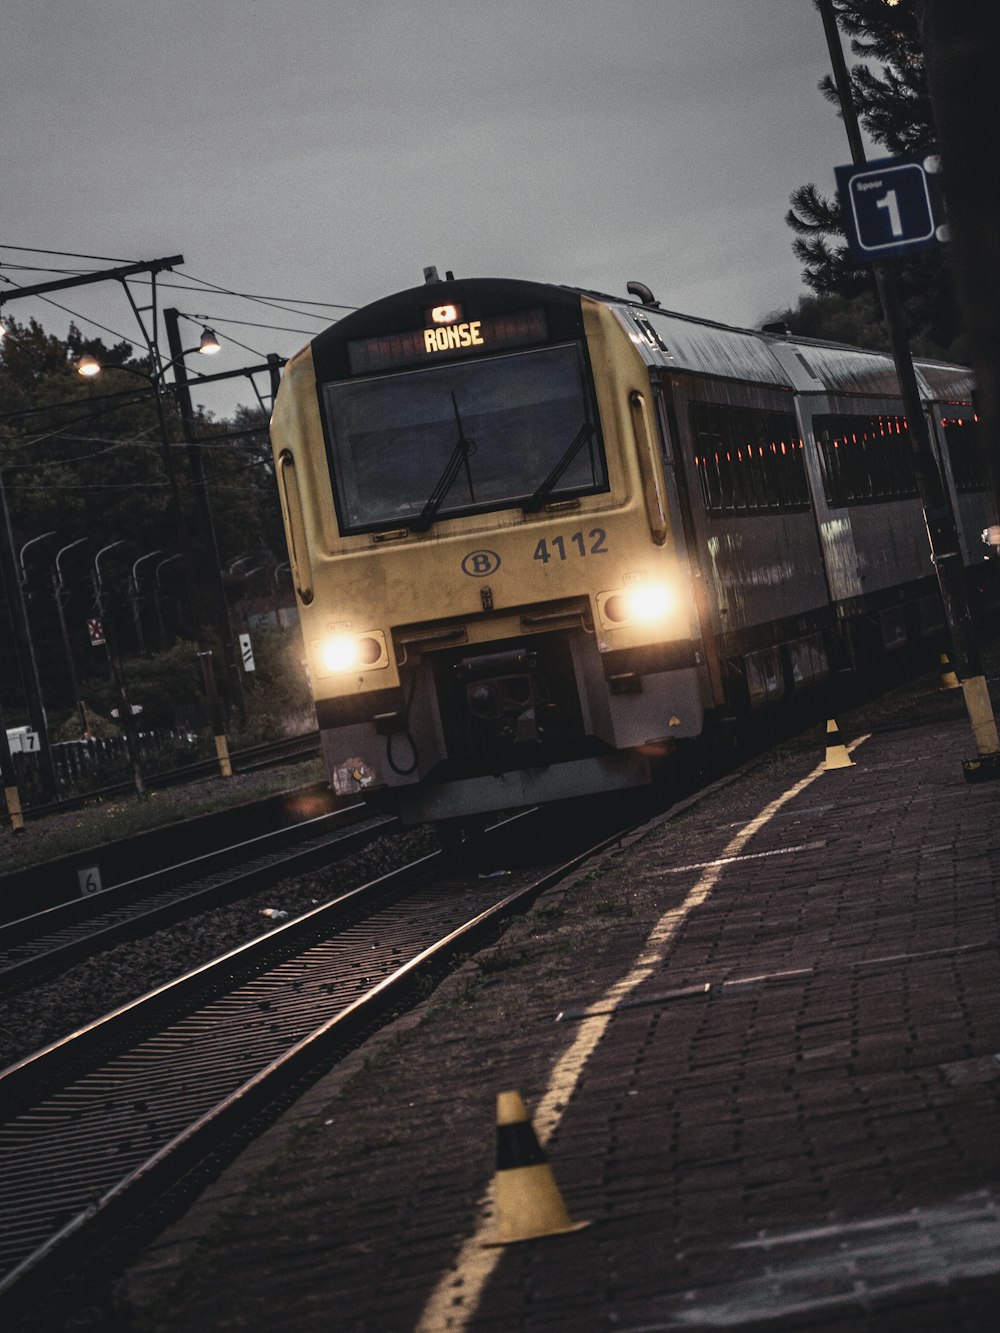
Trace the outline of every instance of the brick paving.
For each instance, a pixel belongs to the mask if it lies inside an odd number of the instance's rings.
[[[966,784],[960,764],[973,748],[959,693],[926,699],[930,722],[875,734],[853,751],[855,767],[821,773],[727,857],[742,829],[822,760],[822,741],[758,763],[594,861],[447,982],[414,1014],[321,1083],[146,1253],[116,1290],[127,1327],[147,1333],[291,1328],[329,1333],[658,1331],[676,1329],[991,1330],[1000,1323],[1000,858],[999,783]],[[495,1093],[517,1088],[534,1112],[591,1005],[631,971],[666,918],[671,923],[661,958],[623,997],[556,1114],[546,1150],[571,1216],[593,1222],[582,1231],[483,1252],[472,1246],[493,1168]],[[470,1252],[492,1256],[477,1278],[467,1267]],[[712,887],[696,906],[688,896],[708,876]],[[857,735],[841,717],[841,740]]]

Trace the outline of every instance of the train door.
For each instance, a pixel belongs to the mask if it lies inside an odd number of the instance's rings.
[[[693,597],[704,651],[709,707],[719,707],[725,703],[725,691],[715,630],[710,590],[699,557],[698,534],[675,410],[672,386],[668,375],[652,370],[651,375],[651,388],[660,438],[661,451],[673,527],[683,534],[692,583]]]

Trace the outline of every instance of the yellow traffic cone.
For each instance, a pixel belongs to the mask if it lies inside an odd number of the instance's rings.
[[[948,690],[962,687],[959,680],[953,669],[951,669],[950,662],[947,654],[940,654],[940,661],[941,672],[939,684],[939,690]]]
[[[835,720],[831,719],[827,721],[827,745],[825,759],[825,766],[826,770],[854,766],[854,762],[850,757],[844,744],[839,741],[839,730]]]
[[[494,1184],[496,1237],[484,1244],[496,1246],[579,1230],[589,1225],[588,1221],[572,1223],[542,1149],[531,1125],[523,1099],[517,1091],[507,1091],[497,1095],[497,1166]]]

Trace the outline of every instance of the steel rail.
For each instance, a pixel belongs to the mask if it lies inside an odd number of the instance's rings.
[[[0,1130],[1,1202],[13,1234],[0,1237],[0,1303],[24,1308],[96,1245],[104,1242],[249,1121],[258,1122],[279,1100],[361,1041],[388,1015],[421,998],[452,965],[498,934],[505,919],[528,909],[537,896],[597,852],[621,839],[622,829],[497,898],[499,880],[430,883],[447,865],[440,852],[360,887],[93,1024],[0,1074],[0,1097],[21,1106]],[[375,899],[382,903],[379,914],[345,927],[344,915]],[[148,1034],[129,1051],[112,1030],[122,1024]],[[392,932],[401,920],[426,937],[403,945]],[[71,1084],[45,1067],[53,1063],[79,1070]],[[31,1095],[57,1078],[64,1084],[53,1093]],[[210,999],[219,976],[227,976],[226,993]],[[180,996],[179,989],[201,995],[200,1009]],[[403,888],[418,875],[422,886],[414,893]],[[338,950],[346,964],[335,978]],[[165,1014],[185,1013],[165,1027]],[[91,1162],[81,1145],[88,1144],[97,1161]],[[260,957],[265,949],[273,955],[269,966]],[[389,942],[375,943],[388,928]]]
[[[62,967],[126,939],[132,939],[215,906],[328,864],[331,860],[350,854],[399,825],[395,816],[369,817],[361,826],[344,828],[344,822],[364,819],[364,809],[360,806],[325,813],[295,825],[276,829],[128,879],[94,895],[75,899],[0,925],[0,990]]]

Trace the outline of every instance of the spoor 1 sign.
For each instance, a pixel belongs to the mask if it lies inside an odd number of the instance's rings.
[[[850,249],[855,258],[867,262],[896,257],[935,246],[946,239],[946,229],[941,218],[936,177],[940,171],[940,159],[932,155],[913,155],[836,168],[842,215]]]

